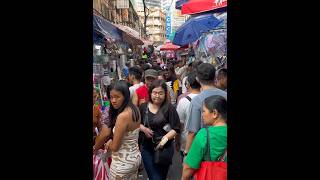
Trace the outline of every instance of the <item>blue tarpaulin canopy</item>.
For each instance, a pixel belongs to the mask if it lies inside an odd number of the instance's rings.
[[[103,44],[104,42],[104,35],[99,32],[95,30],[93,32],[93,43],[96,44]]]
[[[93,15],[93,29],[98,31],[99,32],[100,32],[106,36],[112,38],[116,40],[121,40],[122,38],[122,31],[119,29],[114,25],[101,17],[97,16],[98,15]]]

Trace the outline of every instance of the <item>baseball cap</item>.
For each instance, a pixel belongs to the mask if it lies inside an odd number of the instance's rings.
[[[152,77],[157,78],[158,76],[158,72],[155,70],[153,69],[149,69],[145,71],[145,77]]]

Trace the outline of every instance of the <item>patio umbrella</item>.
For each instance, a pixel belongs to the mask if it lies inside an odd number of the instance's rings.
[[[203,14],[205,15],[200,15],[196,17],[194,17],[190,19],[181,26],[176,32],[173,40],[173,44],[183,46],[187,44],[191,43],[195,41],[204,33],[216,28],[222,21],[219,20],[212,15],[214,14]]]
[[[181,10],[181,14],[194,14],[203,12],[210,11],[217,9],[226,7],[227,5],[227,0],[189,0],[187,3],[183,4]]]
[[[173,50],[173,51],[178,49],[181,47],[176,45],[175,45],[170,42],[168,42],[160,48],[160,51],[164,51]]]
[[[222,13],[216,16],[215,17],[221,21],[223,20],[223,23],[222,23],[218,26],[222,28],[227,28],[227,12],[223,12],[225,13]]]

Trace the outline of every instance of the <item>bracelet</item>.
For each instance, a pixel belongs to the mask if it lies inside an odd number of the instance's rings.
[[[168,142],[168,138],[165,136],[164,136],[161,141],[160,144],[162,146],[163,146]]]

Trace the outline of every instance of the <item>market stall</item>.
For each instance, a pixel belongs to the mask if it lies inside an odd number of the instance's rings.
[[[226,29],[215,29],[217,30],[212,30],[202,35],[198,40],[191,44],[194,50],[196,59],[199,59],[204,62],[211,63],[217,67],[222,65],[222,64],[226,62],[227,50],[227,34]]]
[[[119,79],[117,72],[117,64],[120,48],[122,37],[122,31],[111,23],[103,18],[98,14],[93,14],[93,84],[96,89],[99,93],[99,97],[97,103],[102,111],[107,108],[109,103],[106,94],[106,87],[114,80]]]

